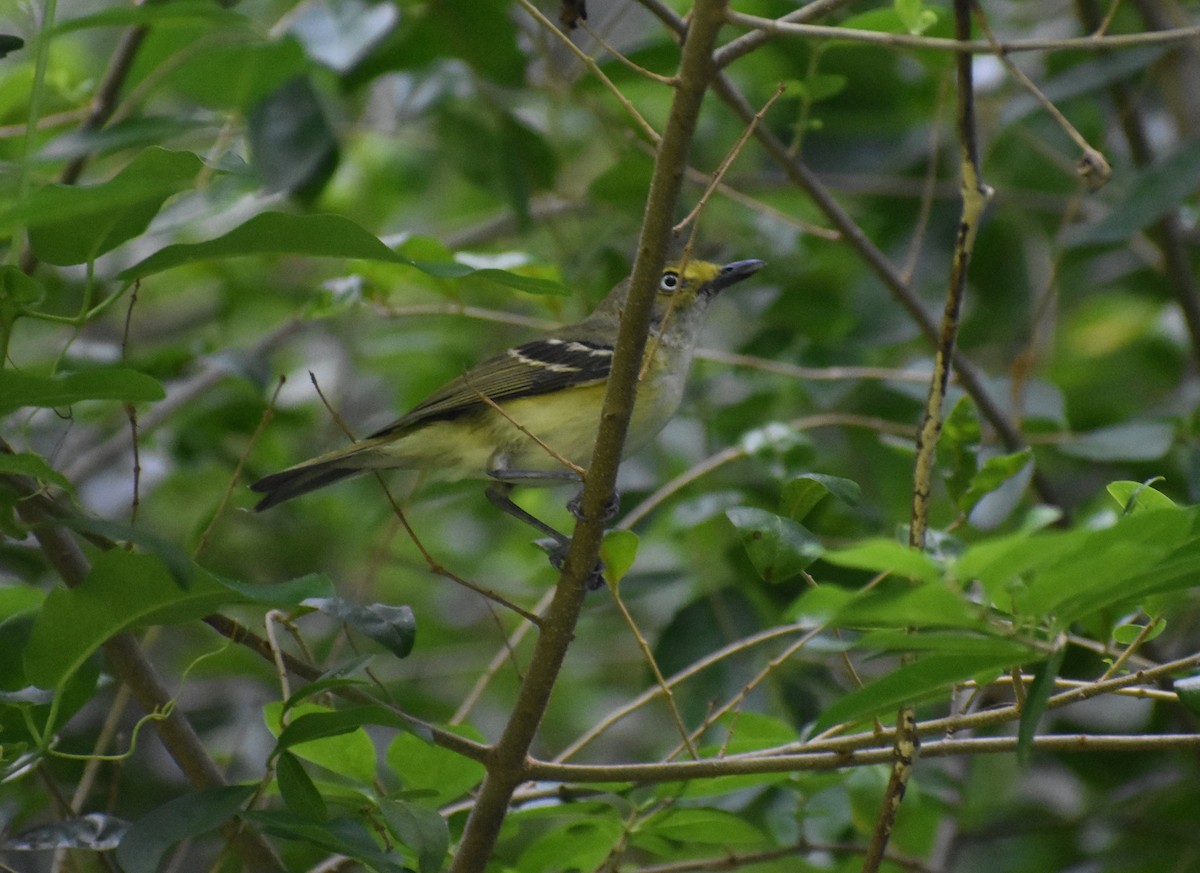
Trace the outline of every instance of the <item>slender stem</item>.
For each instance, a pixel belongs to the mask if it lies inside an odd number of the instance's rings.
[[[451,873],[484,870],[492,853],[514,791],[527,777],[527,758],[573,635],[586,592],[585,581],[598,559],[606,506],[611,502],[617,470],[633,405],[637,376],[648,333],[656,279],[667,251],[672,215],[682,187],[687,154],[699,115],[701,101],[713,75],[712,50],[725,13],[724,0],[702,0],[696,4],[683,48],[675,96],[658,152],[631,281],[629,299],[622,316],[594,452],[580,501],[581,511],[554,596],[544,618],[527,673],[506,726],[487,762],[488,770],[453,861]]]

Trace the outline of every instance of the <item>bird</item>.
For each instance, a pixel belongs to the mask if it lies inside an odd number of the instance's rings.
[[[257,480],[249,488],[263,496],[254,507],[258,512],[360,473],[396,468],[420,471],[442,480],[477,479],[486,481],[485,495],[495,506],[548,536],[551,563],[560,568],[570,539],[513,502],[509,495],[516,486],[544,486],[580,481],[578,470],[590,462],[619,327],[630,286],[629,277],[616,285],[587,318],[506,350],[464,371],[394,422],[347,447],[332,451]],[[680,406],[693,354],[709,305],[723,290],[752,276],[766,265],[761,259],[740,260],[723,264],[688,258],[666,263],[658,280],[636,398],[624,446],[625,457],[645,445],[669,422]],[[578,516],[577,497],[568,506]]]

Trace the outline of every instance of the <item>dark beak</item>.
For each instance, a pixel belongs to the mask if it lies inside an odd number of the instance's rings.
[[[767,262],[757,259],[750,259],[732,262],[723,266],[719,274],[710,283],[711,294],[715,294],[755,274],[765,266]]]

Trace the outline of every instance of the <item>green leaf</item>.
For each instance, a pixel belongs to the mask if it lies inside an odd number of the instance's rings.
[[[1018,759],[1023,763],[1028,763],[1037,726],[1046,708],[1047,703],[1054,689],[1056,679],[1061,668],[1065,655],[1065,646],[1059,646],[1046,661],[1039,665],[1027,693],[1018,728]]]
[[[937,458],[950,494],[956,503],[960,502],[978,468],[978,454],[982,439],[982,432],[975,405],[968,396],[963,396],[954,405],[944,420],[937,446]]]
[[[603,869],[604,861],[612,855],[614,846],[620,841],[623,832],[622,823],[612,808],[598,803],[586,803],[547,812],[545,816],[562,823],[543,832],[522,852],[513,868],[524,873],[555,873]],[[522,821],[535,820],[540,810],[526,810],[519,815]]]
[[[287,82],[255,104],[247,119],[247,136],[251,151],[251,163],[267,190],[294,195],[303,202],[311,202],[320,192],[332,175],[338,165],[339,149],[336,137],[319,99],[308,77],[300,76]]]
[[[35,305],[45,298],[45,290],[39,282],[26,274],[16,265],[5,264],[0,266],[0,320],[7,321],[25,309]]]
[[[856,648],[866,651],[874,650],[896,652],[923,652],[972,657],[1019,661],[1041,656],[1039,652],[1015,640],[965,631],[922,631],[912,632],[896,629],[871,631],[864,634],[854,643]]]
[[[55,163],[85,157],[91,158],[137,148],[150,148],[159,143],[181,137],[204,129],[207,125],[199,119],[183,117],[137,117],[119,121],[98,130],[77,128],[55,137],[47,142],[35,157],[36,162]]]
[[[336,710],[310,703],[298,704],[290,709],[291,719],[285,728],[280,732],[280,718],[284,708],[280,702],[274,701],[264,706],[264,718],[269,730],[278,737],[274,754],[290,751],[301,758],[363,785],[370,785],[375,776],[376,756],[374,745],[362,727],[368,723],[403,728],[407,725],[390,710],[380,705],[365,705]]]
[[[307,818],[322,820],[328,818],[328,809],[322,796],[308,775],[299,759],[290,752],[284,751],[277,758],[275,762],[276,779],[281,796],[289,809],[298,815]]]
[[[822,556],[824,560],[838,566],[894,575],[929,582],[941,579],[942,569],[930,555],[891,539],[876,538],[863,541],[856,545],[840,549],[826,551]]]
[[[976,656],[966,656],[957,654],[933,654],[909,664],[903,665],[860,689],[837,700],[824,711],[814,727],[820,731],[837,724],[857,722],[897,710],[901,705],[919,702],[942,693],[952,686],[983,672],[1006,669],[1021,663],[1022,659],[989,653]]]
[[[1119,624],[1113,628],[1111,636],[1114,642],[1121,645],[1129,645],[1136,641],[1146,630],[1146,626],[1130,622]],[[1143,638],[1143,642],[1148,642],[1158,637],[1166,628],[1167,624],[1166,620],[1158,619]]]
[[[1200,715],[1200,675],[1175,680],[1172,687],[1178,695],[1181,703],[1191,712],[1195,715]]]
[[[117,848],[116,857],[124,873],[156,873],[162,858],[173,845],[184,839],[201,835],[213,830],[240,812],[242,807],[255,794],[255,785],[237,785],[210,789],[178,798],[156,806],[153,811],[133,824]]]
[[[379,808],[390,831],[402,843],[414,851],[417,856],[419,873],[438,873],[445,863],[450,843],[450,833],[445,819],[435,811],[419,805],[401,800],[389,799],[380,801]]]
[[[964,515],[969,515],[983,498],[995,491],[1011,479],[1019,474],[1033,462],[1031,449],[1027,448],[1017,452],[988,458],[971,479],[967,489],[959,501],[959,506]]]
[[[764,842],[765,838],[761,831],[743,817],[720,809],[692,807],[688,808],[673,808],[652,817],[638,828],[639,835],[651,834],[655,836],[691,844],[720,845],[740,845]]]
[[[1018,599],[1019,606],[1029,614],[1044,615],[1054,612],[1062,622],[1071,622],[1118,602],[1136,602],[1148,594],[1162,591],[1172,578],[1169,572],[1170,561],[1181,560],[1187,566],[1200,562],[1200,543],[1194,531],[1198,513],[1194,511],[1151,510],[1123,517],[1110,528],[1085,532],[1075,543],[1075,549],[1043,564],[1028,580]]]
[[[440,57],[442,53],[449,53],[465,61],[486,80],[499,85],[514,87],[522,85],[525,78],[526,54],[517,46],[517,32],[513,19],[504,3],[433,3],[422,6],[423,16],[414,20],[414,26],[403,48]]]
[[[349,662],[329,671],[320,678],[304,685],[295,690],[285,702],[284,709],[289,709],[316,695],[338,688],[344,688],[371,684],[369,680],[356,678],[350,675],[361,670],[371,659],[370,655],[353,659]]]
[[[359,820],[345,818],[317,821],[297,815],[289,811],[271,811],[249,810],[242,817],[260,827],[267,833],[285,839],[303,842],[319,847],[324,851],[348,857],[359,862],[365,867],[378,873],[411,873],[397,853],[381,851],[371,833]]]
[[[222,41],[211,39],[212,27],[197,28],[196,32],[210,37],[202,52],[183,52],[179,64],[170,64],[158,72],[163,87],[177,89],[203,106],[221,112],[245,112],[286,82],[307,72],[310,66],[299,43],[293,37],[270,38],[253,22],[248,20],[240,26],[235,22],[221,28]]]
[[[780,504],[780,512],[798,522],[802,521],[817,504],[828,495],[834,495],[851,507],[857,506],[861,501],[861,488],[854,481],[843,478],[814,473],[805,473],[787,482],[783,488]]]
[[[69,492],[73,491],[73,485],[66,477],[50,466],[46,460],[39,455],[28,453],[20,453],[14,454],[0,453],[0,472],[13,473],[30,477],[39,481],[56,485]]]
[[[831,585],[820,585],[806,592],[789,609],[789,616],[809,617],[822,622],[855,627],[887,627],[891,628],[926,627],[985,628],[985,624],[980,616],[980,608],[960,593],[940,582],[913,584],[898,580],[896,585],[865,591],[847,591]]]
[[[151,624],[172,624],[196,620],[230,604],[247,602],[248,598],[193,564],[188,586],[182,589],[165,562],[157,555],[130,553],[120,548],[99,553],[84,583],[73,589],[57,588],[50,592],[35,622],[25,654],[26,671],[31,681],[44,687],[57,687],[74,673],[101,644],[122,631]],[[265,595],[270,586],[261,586]]]
[[[795,521],[753,507],[737,507],[726,510],[726,516],[736,528],[748,555],[757,572],[766,582],[783,582],[800,573],[821,555],[822,548],[817,538]]]
[[[610,530],[605,533],[600,550],[600,556],[605,568],[605,576],[612,584],[617,585],[632,566],[636,558],[639,542],[638,536],[630,530]]]
[[[6,414],[22,407],[60,407],[87,400],[111,400],[135,402],[157,401],[163,399],[165,393],[160,383],[151,377],[132,369],[116,367],[84,371],[56,377],[34,376],[7,369],[0,370],[0,414]]]
[[[392,606],[383,604],[357,605],[338,597],[318,597],[305,600],[303,605],[314,608],[349,625],[386,648],[398,658],[405,658],[411,651],[415,642],[416,628],[415,616],[409,606]]]
[[[936,24],[939,18],[935,11],[925,6],[922,0],[893,0],[893,6],[908,32],[912,35],[920,35],[924,33]]]
[[[827,74],[815,73],[802,80],[791,80],[787,82],[789,96],[796,94],[802,96],[810,102],[814,103],[829,99],[844,91],[849,83],[848,77],[841,74]]]
[[[225,235],[206,242],[168,246],[121,273],[119,278],[127,281],[140,278],[193,262],[252,255],[285,254],[379,261],[408,265],[437,278],[448,279],[477,276],[511,288],[532,293],[561,294],[564,289],[560,283],[496,269],[475,269],[455,261],[437,262],[416,261],[396,253],[371,233],[352,221],[339,215],[293,215],[275,212],[259,213]]]
[[[81,585],[73,589],[57,588],[50,592],[35,622],[25,654],[25,669],[32,682],[44,687],[57,687],[74,673],[100,645],[115,635],[154,617],[163,623],[188,620],[211,613],[232,598],[229,592],[201,573],[189,590],[184,591],[175,583],[162,561],[155,556],[135,554],[115,549],[99,554],[90,573]]]
[[[70,516],[62,518],[60,523],[77,532],[101,537],[113,543],[130,543],[158,558],[165,567],[178,587],[184,590],[190,589],[195,567],[190,557],[173,542],[146,530],[133,527],[126,523],[85,516]]]
[[[1111,482],[1106,488],[1107,492],[1116,500],[1124,513],[1138,512],[1153,509],[1168,509],[1177,508],[1176,504],[1168,497],[1151,486],[1150,482],[1140,482],[1124,480]]]
[[[390,742],[386,755],[387,765],[400,779],[405,789],[413,792],[432,793],[432,802],[439,806],[459,799],[480,783],[486,772],[484,766],[478,762],[436,745],[410,733],[400,733]],[[461,726],[446,726],[447,729],[467,738],[481,741],[485,738],[472,728]]]
[[[85,263],[142,233],[168,197],[190,186],[204,166],[195,154],[153,147],[143,151],[110,181],[89,186],[51,184],[36,190],[25,210],[15,209],[0,215],[0,228],[23,216],[28,228],[30,244],[38,258],[53,265],[71,265]]]

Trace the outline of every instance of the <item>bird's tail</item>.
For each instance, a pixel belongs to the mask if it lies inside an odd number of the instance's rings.
[[[261,511],[298,496],[379,466],[369,449],[373,446],[363,445],[322,456],[262,478],[250,485],[251,490],[265,495],[254,507],[256,511]]]

